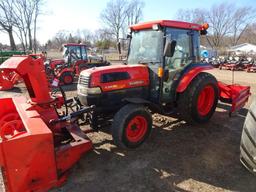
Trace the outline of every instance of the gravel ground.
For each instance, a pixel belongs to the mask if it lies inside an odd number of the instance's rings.
[[[206,124],[197,126],[190,126],[179,120],[158,115],[154,115],[154,128],[150,138],[139,148],[135,150],[123,150],[116,148],[112,141],[108,128],[98,133],[92,133],[88,135],[94,144],[94,150],[88,153],[82,157],[78,164],[73,168],[66,184],[60,188],[52,190],[52,192],[66,192],[73,191],[82,192],[86,191],[101,192],[118,192],[123,191],[127,192],[164,191],[211,191],[215,192],[220,191],[256,191],[256,177],[251,174],[243,167],[239,161],[239,147],[242,128],[248,105],[233,117],[229,118],[227,113],[224,109],[226,105],[220,104],[216,112],[210,122]],[[249,102],[250,103],[256,92],[256,73],[235,72],[235,83],[241,83],[245,85],[250,85],[253,94]],[[211,71],[218,79],[230,84],[233,74],[229,71],[221,71],[217,69]],[[20,95],[25,92],[24,85],[19,85],[11,91],[5,92],[0,92],[0,97],[12,97],[15,95]],[[68,96],[76,95],[75,86],[68,86]]]

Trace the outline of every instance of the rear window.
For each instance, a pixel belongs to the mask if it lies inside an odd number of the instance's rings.
[[[130,77],[128,73],[129,72],[113,72],[115,73],[110,73],[102,74],[101,77],[101,83],[104,83],[117,81],[130,79]]]

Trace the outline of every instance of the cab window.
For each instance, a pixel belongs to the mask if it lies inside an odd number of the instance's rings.
[[[171,28],[167,28],[166,31],[166,37],[177,42],[175,50],[173,57],[166,57],[166,67],[167,65],[169,69],[173,69],[177,70],[183,68],[187,65],[191,63],[193,59],[191,40],[192,36],[190,33],[190,30],[178,29]]]

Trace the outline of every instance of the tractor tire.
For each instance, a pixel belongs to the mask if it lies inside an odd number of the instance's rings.
[[[73,83],[74,79],[73,73],[69,72],[65,72],[60,76],[60,80],[64,85],[68,85]]]
[[[219,89],[215,77],[208,73],[202,72],[201,72],[192,80],[185,91],[178,95],[178,101],[177,103],[178,107],[178,111],[180,118],[186,121],[187,123],[192,124],[201,123],[205,123],[209,121],[215,111],[217,105],[219,94]]]
[[[151,132],[152,128],[152,117],[150,112],[142,105],[132,104],[128,104],[123,107],[115,114],[112,125],[112,132],[113,140],[116,145],[121,148],[127,149],[128,148],[135,148],[141,145],[149,136]]]
[[[241,138],[240,151],[240,160],[243,165],[251,172],[254,174],[256,174],[256,99],[255,99],[252,105],[251,105],[246,117],[244,124]]]

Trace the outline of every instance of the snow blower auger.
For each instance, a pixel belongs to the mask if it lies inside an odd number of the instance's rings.
[[[80,158],[82,154],[92,149],[92,144],[85,134],[79,127],[78,120],[84,112],[91,110],[91,108],[82,108],[70,114],[59,115],[57,109],[60,109],[63,105],[67,105],[64,97],[60,95],[51,96],[43,65],[43,60],[40,55],[28,56],[16,56],[9,59],[0,66],[0,69],[12,71],[18,74],[23,79],[28,91],[30,98],[28,101],[25,97],[7,98],[0,99],[0,166],[5,190],[9,192],[23,192],[48,191],[50,188],[58,186],[64,183],[67,177],[67,172]]]
[[[12,72],[8,70],[0,70],[0,91],[3,91],[8,90],[13,88],[15,84],[17,84],[20,80],[20,76],[16,73],[12,71]]]

